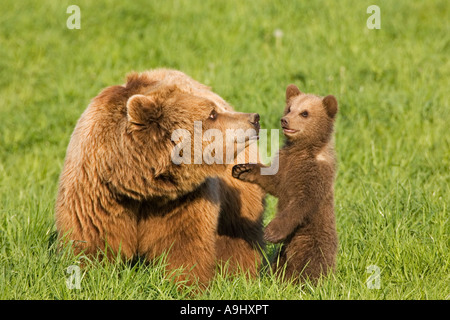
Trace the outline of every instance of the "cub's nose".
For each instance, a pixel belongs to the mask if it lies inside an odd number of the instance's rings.
[[[284,127],[288,127],[288,122],[286,118],[284,117],[282,118],[281,119],[281,126]]]
[[[251,113],[249,117],[250,117],[249,120],[252,124],[255,124],[259,123],[260,117],[261,116],[257,113]]]

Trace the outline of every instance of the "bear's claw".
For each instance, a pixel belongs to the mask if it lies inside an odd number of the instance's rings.
[[[252,168],[253,167],[249,164],[239,164],[232,167],[232,176],[237,179],[241,179],[240,178],[243,173],[249,172]]]

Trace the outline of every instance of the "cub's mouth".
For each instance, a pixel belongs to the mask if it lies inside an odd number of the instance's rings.
[[[287,135],[296,133],[299,130],[291,129],[286,127],[282,127],[283,131],[283,132],[286,136],[287,133]]]

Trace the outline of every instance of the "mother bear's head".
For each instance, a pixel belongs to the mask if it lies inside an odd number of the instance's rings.
[[[164,197],[174,199],[193,190],[207,178],[222,174],[230,160],[234,160],[239,150],[246,146],[257,136],[259,129],[259,115],[254,113],[245,113],[235,112],[230,105],[208,87],[194,80],[180,71],[164,69],[158,69],[141,73],[131,73],[127,78],[126,84],[108,87],[96,96],[81,117],[73,134],[67,153],[66,161],[72,162],[71,168],[84,168],[83,172],[92,177],[96,177],[115,194],[141,200],[153,197]],[[231,143],[228,134],[233,138]]]

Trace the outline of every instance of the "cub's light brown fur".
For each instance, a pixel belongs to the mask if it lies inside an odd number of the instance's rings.
[[[308,278],[314,281],[335,267],[338,242],[335,224],[334,203],[334,183],[336,168],[336,163],[332,139],[333,127],[337,111],[337,102],[333,95],[323,98],[308,94],[304,94],[294,85],[289,85],[286,91],[286,108],[281,122],[286,139],[286,143],[279,153],[279,171],[274,175],[260,175],[261,164],[248,164],[236,165],[233,169],[232,175],[241,180],[255,183],[259,185],[267,192],[278,197],[278,209],[275,217],[267,226],[264,236],[266,240],[276,243],[284,242],[277,261],[273,264],[275,272],[280,273],[285,269],[285,277],[299,279],[299,277]]]
[[[123,259],[132,260],[143,256],[148,262],[168,251],[169,269],[185,267],[186,273],[190,270],[191,280],[197,279],[205,284],[213,277],[216,261],[229,261],[229,272],[236,272],[239,268],[255,276],[261,261],[262,235],[263,192],[258,186],[235,180],[231,176],[232,165],[220,164],[174,164],[171,160],[171,153],[175,144],[171,139],[172,130],[181,128],[193,133],[194,121],[202,121],[203,129],[216,128],[225,132],[226,128],[259,128],[257,115],[234,112],[231,106],[208,87],[175,70],[159,69],[138,74],[134,72],[128,76],[126,84],[108,87],[95,97],[80,118],[72,135],[60,180],[56,206],[56,225],[60,239],[70,242],[77,253],[95,254],[104,252],[107,245],[110,258],[120,253]],[[218,113],[215,121],[208,118],[213,109]]]

